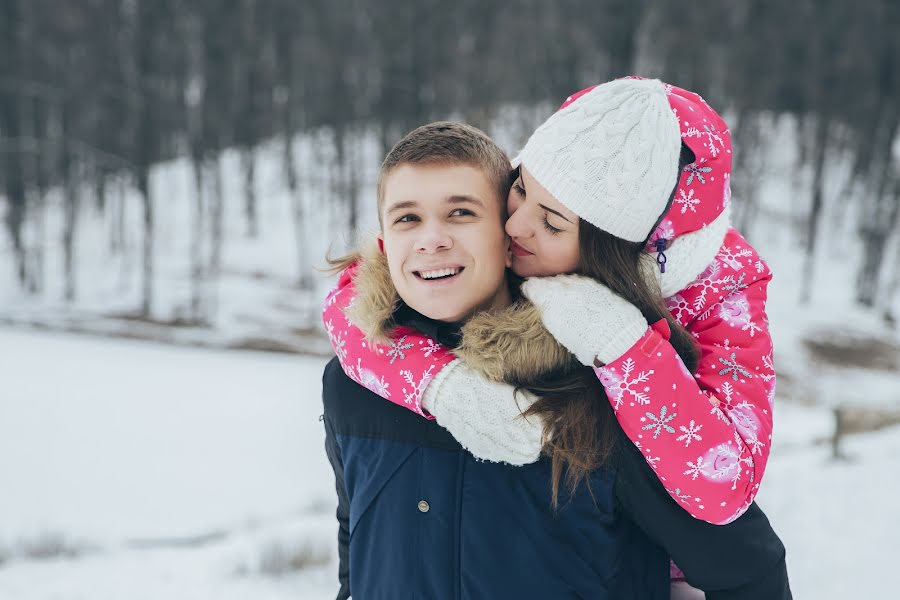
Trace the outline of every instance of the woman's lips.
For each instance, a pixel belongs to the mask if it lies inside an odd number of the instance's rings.
[[[511,250],[514,256],[522,257],[529,256],[533,255],[533,253],[527,250],[518,244],[514,240],[511,243]]]

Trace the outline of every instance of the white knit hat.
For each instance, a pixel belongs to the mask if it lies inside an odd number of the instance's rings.
[[[668,101],[665,84],[658,80],[634,79],[619,79],[597,86],[555,113],[534,132],[515,161],[523,165],[536,180],[560,202],[580,217],[612,235],[634,242],[645,241],[660,218],[677,181],[681,141],[679,122]]]

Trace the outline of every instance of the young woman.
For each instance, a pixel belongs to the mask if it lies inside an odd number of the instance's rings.
[[[628,78],[605,83],[574,94],[533,134],[515,162],[518,170],[508,201],[513,272],[527,278],[521,290],[538,308],[545,326],[582,364],[594,367],[625,434],[638,447],[670,495],[694,517],[719,525],[737,519],[752,503],[765,469],[771,439],[774,372],[765,308],[770,269],[729,222],[731,143],[726,123],[699,95],[655,80]],[[478,373],[456,358],[465,348],[453,352],[426,336],[408,333],[383,346],[372,346],[342,311],[355,296],[351,277],[344,277],[326,302],[323,317],[344,370],[379,395],[428,417],[421,404],[426,396],[443,411],[438,420],[476,456],[518,464],[536,461],[541,448],[554,440],[553,423],[520,417],[523,406],[510,385],[501,399],[489,380],[499,381],[520,356],[516,347],[496,346],[492,364],[481,364]],[[485,344],[491,344],[491,331],[485,331]],[[504,427],[498,427],[496,415],[503,415]]]

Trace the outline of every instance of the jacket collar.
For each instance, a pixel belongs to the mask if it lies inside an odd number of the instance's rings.
[[[411,327],[449,348],[457,348],[462,341],[462,324],[442,322],[429,318],[414,310],[401,300],[393,316],[393,321],[399,326]]]

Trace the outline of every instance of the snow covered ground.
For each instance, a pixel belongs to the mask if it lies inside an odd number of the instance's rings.
[[[331,599],[336,589],[333,479],[322,448],[320,376],[325,359],[261,353],[182,348],[152,343],[0,329],[0,370],[4,383],[0,404],[0,593],[2,600],[72,600]],[[827,447],[813,443],[831,431],[829,412],[783,399],[777,410],[775,447],[760,501],[788,548],[790,571],[796,598],[890,597],[900,524],[895,508],[900,486],[894,474],[900,452],[900,426],[847,439],[848,462],[829,462]],[[298,570],[283,568],[291,559],[309,565]],[[42,550],[57,556],[38,558]]]
[[[0,598],[12,600],[36,598],[266,598],[327,597],[334,586],[330,571],[320,568],[283,578],[259,578],[259,560],[270,554],[309,554],[312,562],[330,561],[333,548],[333,480],[322,450],[320,379],[324,361],[253,352],[212,351],[88,337],[14,332],[0,331],[4,388],[0,402],[0,556],[7,554],[7,562],[0,567]],[[81,556],[40,561],[24,560],[20,554],[39,551],[42,546],[69,548]]]

